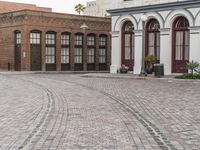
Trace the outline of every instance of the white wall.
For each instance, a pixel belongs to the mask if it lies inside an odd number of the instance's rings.
[[[160,63],[164,63],[164,67],[165,75],[173,73],[172,72],[172,29],[171,29],[173,21],[174,21],[176,17],[181,16],[183,16],[187,18],[191,27],[189,28],[190,30],[190,46],[189,61],[193,61],[191,60],[198,61],[200,64],[200,8],[191,8],[187,10],[182,9],[180,10],[172,10],[156,12],[151,12],[144,14],[147,15],[149,19],[150,18],[154,18],[158,20],[160,24],[161,27],[160,32]],[[142,46],[142,25],[140,19],[140,18],[142,14],[124,14],[126,15],[118,16],[112,16],[112,32],[114,33],[118,33],[118,36],[113,36],[112,39],[112,51],[111,72],[115,74],[117,67],[118,69],[121,65],[121,33],[120,35],[121,28],[124,22],[128,20],[132,22],[134,24],[135,30],[135,49],[134,70],[134,74],[139,74],[141,70]],[[114,70],[112,69],[115,68]]]
[[[190,55],[189,53],[190,57],[191,62],[192,60],[200,62],[200,27],[192,27],[194,28],[190,28]]]
[[[135,34],[135,53],[134,64],[134,68],[133,66],[134,70],[133,73],[136,74],[140,74],[141,70],[142,58],[142,40],[143,36],[142,35],[142,31],[136,31]]]
[[[172,60],[172,42],[171,38],[172,34],[171,36],[172,31],[169,29],[161,29],[160,32],[160,63],[163,64],[164,64],[164,71],[165,75],[167,75],[171,74],[172,66],[171,68]]]
[[[130,1],[118,0],[97,0],[95,1],[87,2],[87,5],[85,10],[83,14],[86,15],[95,16],[104,17],[108,15],[109,15],[106,11],[106,10],[118,8],[130,7],[146,5],[149,5],[161,3],[175,2],[178,1],[186,1],[184,0],[134,0]]]
[[[121,65],[121,47],[120,49],[121,45],[121,39],[120,37],[121,33],[117,32],[112,32],[112,46],[111,61],[112,63],[110,68],[110,72],[113,73],[117,73],[117,71]]]
[[[154,4],[167,3],[172,2],[183,1],[187,1],[185,0],[132,0],[128,1],[120,0],[114,0],[116,1],[115,8],[131,7],[136,6],[150,5]]]

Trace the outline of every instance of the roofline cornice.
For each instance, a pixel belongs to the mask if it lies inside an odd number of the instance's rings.
[[[200,0],[187,0],[189,1],[184,1],[174,2],[158,4],[148,5],[138,6],[134,7],[130,7],[115,9],[107,10],[107,12],[111,14],[113,16],[114,16],[126,13],[143,13],[155,11],[165,11],[169,10],[178,9],[193,8],[200,7]]]

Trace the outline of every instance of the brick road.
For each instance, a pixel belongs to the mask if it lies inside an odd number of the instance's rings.
[[[97,150],[195,150],[200,150],[200,82],[186,81],[180,81],[156,80],[150,79],[146,80],[106,78],[86,78],[79,75],[67,74],[18,74],[2,73],[0,77],[0,150],[15,150],[19,149],[30,150],[68,150],[72,149]]]

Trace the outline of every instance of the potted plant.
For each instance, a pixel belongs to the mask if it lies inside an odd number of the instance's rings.
[[[129,67],[123,64],[122,65],[120,68],[120,73],[127,73],[129,68]]]
[[[145,69],[148,74],[152,74],[153,70],[153,66],[156,62],[156,57],[152,55],[149,55],[145,57],[145,62],[146,68]]]
[[[198,62],[194,62],[192,59],[192,61],[187,63],[187,67],[190,73],[191,73],[192,79],[194,79],[194,72],[198,72],[198,68],[200,64]]]

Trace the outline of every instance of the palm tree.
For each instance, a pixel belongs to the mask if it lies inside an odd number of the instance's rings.
[[[76,12],[80,15],[82,11],[83,12],[85,9],[84,5],[79,3],[80,4],[78,4],[74,7]]]

